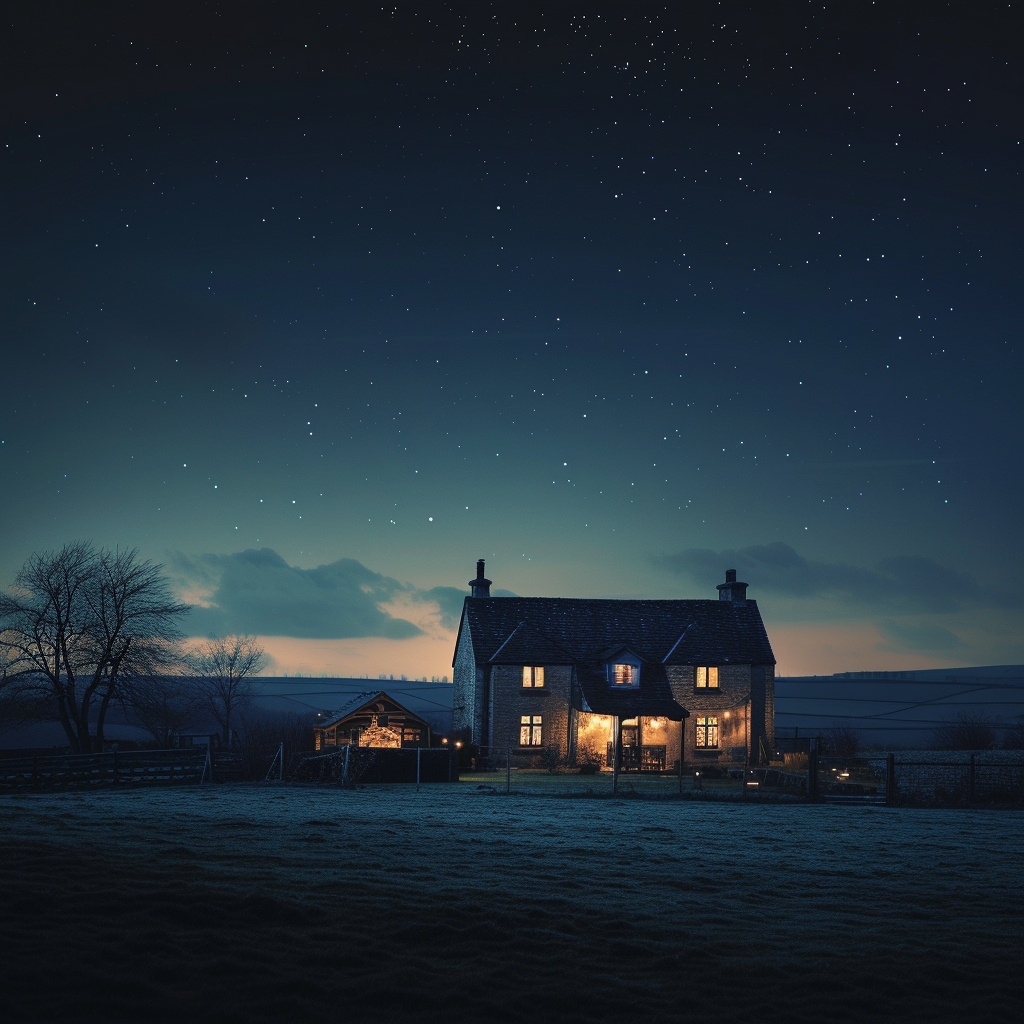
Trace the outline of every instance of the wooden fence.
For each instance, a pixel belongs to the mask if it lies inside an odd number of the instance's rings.
[[[0,760],[0,790],[39,789],[86,789],[119,785],[135,786],[161,784],[196,783],[211,780],[207,747],[203,747],[159,751],[110,752],[79,755],[37,755],[21,758],[7,758]]]

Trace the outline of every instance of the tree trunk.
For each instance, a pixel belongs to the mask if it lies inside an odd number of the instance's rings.
[[[98,716],[96,732],[96,741],[97,749],[103,750],[103,737],[105,717],[113,692],[112,686],[108,686],[108,688],[102,699]]]

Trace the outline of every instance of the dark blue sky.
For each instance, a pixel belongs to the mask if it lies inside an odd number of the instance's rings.
[[[957,4],[921,15],[917,5],[706,5],[625,7],[612,17],[559,5],[350,6],[324,15],[286,4],[148,9],[46,4],[16,18],[4,41],[0,157],[4,184],[2,308],[4,391],[0,460],[4,491],[0,574],[6,584],[27,554],[80,536],[165,561],[182,593],[201,602],[190,628],[297,638],[269,643],[279,671],[442,673],[451,651],[451,615],[479,556],[500,589],[563,596],[711,596],[728,563],[752,585],[785,672],[1024,661],[1020,598],[1020,412],[1021,141],[1019,67],[1010,6]]]

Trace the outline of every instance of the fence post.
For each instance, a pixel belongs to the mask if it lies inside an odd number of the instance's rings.
[[[510,781],[511,777],[510,772],[510,764],[511,748],[509,747],[506,752],[506,791],[508,795],[510,792]]]
[[[620,763],[620,754],[621,734],[618,715],[613,718],[613,794],[617,794],[619,769]]]
[[[808,780],[807,791],[809,799],[816,799],[818,795],[818,775],[817,768],[818,757],[816,747],[812,747],[809,751],[808,756]]]
[[[682,795],[683,789],[683,763],[682,750],[680,750],[678,777],[678,791],[679,795]]]
[[[345,752],[343,768],[342,784],[343,788],[347,786],[347,781],[349,762],[349,756],[351,747],[349,743],[345,748]]]
[[[279,769],[279,782],[283,782],[284,772],[284,744],[282,739],[279,749],[280,764]]]
[[[421,754],[421,748],[417,746],[416,765],[416,780],[417,792],[420,792],[420,776]]]
[[[973,751],[970,755],[969,784],[969,802],[973,804],[975,800],[976,756]]]
[[[116,786],[118,780],[118,753],[116,749],[112,751],[112,755],[113,781]],[[973,754],[972,759],[973,761]]]
[[[894,753],[887,753],[886,776],[886,785],[885,802],[886,806],[891,807],[896,806],[896,778]]]

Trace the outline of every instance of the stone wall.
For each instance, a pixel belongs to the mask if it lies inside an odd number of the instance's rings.
[[[492,665],[491,670],[491,745],[496,750],[504,750],[510,747],[515,751],[538,754],[546,747],[557,746],[562,756],[566,755],[569,745],[569,728],[572,669],[567,666],[544,666],[544,687],[523,687],[523,669],[521,665]],[[542,745],[538,748],[520,748],[521,717],[525,715],[542,717]]]
[[[753,739],[752,756],[757,754],[757,736],[764,733],[763,711],[764,699],[760,696],[760,733],[748,717],[748,698],[753,704],[758,701],[758,688],[763,695],[763,666],[721,665],[719,669],[719,688],[696,689],[695,684],[695,666],[666,666],[670,684],[675,700],[691,713],[685,724],[685,758],[687,762],[707,761],[713,763],[745,763],[749,744]],[[717,748],[696,748],[697,717],[712,715],[718,719],[719,741]],[[760,686],[751,686],[756,681]]]
[[[477,674],[470,629],[464,611],[461,631],[453,668],[453,732],[468,730],[471,737],[471,742],[478,742],[479,734],[474,729],[474,721],[478,706],[476,698],[476,678]]]

